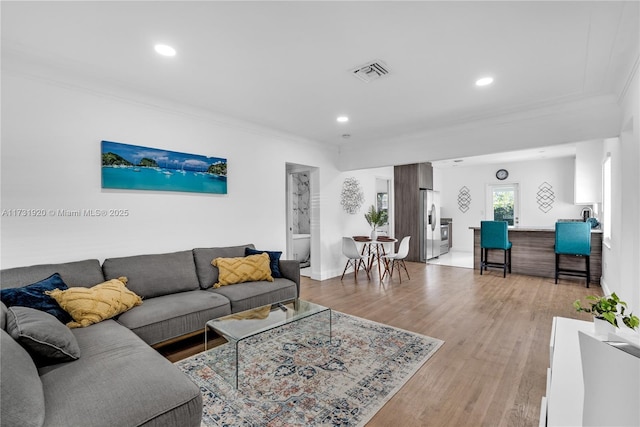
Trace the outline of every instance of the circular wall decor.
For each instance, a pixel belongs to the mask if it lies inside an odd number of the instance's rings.
[[[500,180],[505,180],[508,176],[509,174],[507,170],[505,169],[499,169],[496,173],[496,178]]]

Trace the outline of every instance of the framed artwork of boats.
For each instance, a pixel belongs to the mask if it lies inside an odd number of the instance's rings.
[[[223,158],[184,153],[106,141],[101,141],[102,188],[113,189],[189,192],[221,194],[227,194],[227,160]]]

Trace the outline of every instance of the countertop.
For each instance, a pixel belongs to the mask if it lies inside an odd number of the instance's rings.
[[[540,231],[555,232],[555,226],[524,226],[520,225],[518,226],[509,226],[508,229],[511,232],[520,232],[518,231],[533,232]],[[602,229],[592,229],[591,232],[594,233],[602,233]],[[480,226],[473,226],[468,229],[476,230],[480,230]]]

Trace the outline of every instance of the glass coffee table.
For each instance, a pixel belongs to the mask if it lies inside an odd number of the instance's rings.
[[[216,372],[237,389],[239,382],[239,376],[243,371],[243,366],[252,361],[245,359],[241,351],[246,345],[251,345],[250,339],[267,332],[286,327],[290,328],[292,332],[314,335],[325,335],[331,342],[331,309],[305,300],[298,299],[290,301],[272,304],[241,312],[208,321],[205,328],[205,351],[209,348],[210,330],[227,339],[231,355],[229,363],[225,365],[225,369]]]

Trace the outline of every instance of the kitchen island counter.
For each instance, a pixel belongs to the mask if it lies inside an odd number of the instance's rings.
[[[512,273],[554,278],[555,272],[555,226],[514,226],[508,228],[509,239],[512,243]],[[591,236],[591,255],[590,259],[591,283],[599,284],[602,273],[602,230],[594,229]],[[562,268],[584,269],[585,261],[583,257],[575,257],[563,255],[561,259]],[[475,227],[468,227],[474,232],[474,269],[480,269],[480,226]],[[489,255],[489,261],[496,262],[503,262],[503,252],[498,250],[490,250]],[[585,279],[561,275],[559,280],[585,281]]]

